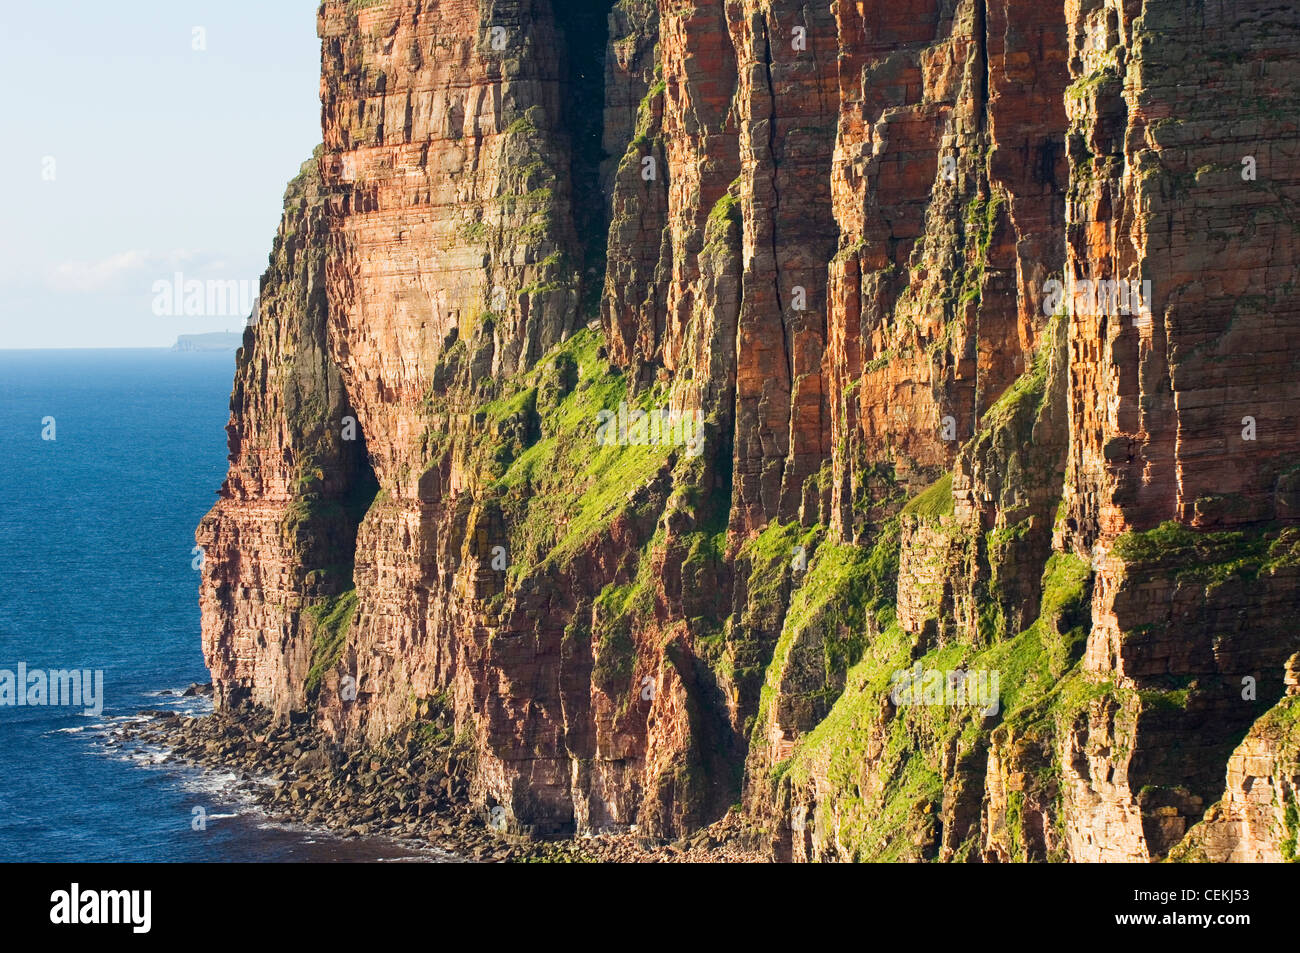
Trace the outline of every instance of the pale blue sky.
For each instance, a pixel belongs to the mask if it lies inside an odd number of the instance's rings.
[[[0,40],[0,88],[6,89],[0,174],[6,192],[0,218],[0,348],[169,346],[180,333],[239,329],[243,319],[235,315],[161,316],[154,314],[153,283],[181,271],[187,279],[257,280],[265,266],[285,185],[319,140],[319,42],[315,32],[316,3],[305,0],[126,0],[68,0],[57,5],[7,4]],[[207,50],[194,50],[194,27],[204,28]],[[46,180],[46,157],[54,158],[53,181]]]

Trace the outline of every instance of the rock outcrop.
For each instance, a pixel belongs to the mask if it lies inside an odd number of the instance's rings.
[[[286,191],[284,213],[261,285],[259,300],[238,355],[228,434],[230,469],[216,505],[199,526],[197,539],[203,551],[201,598],[205,657],[211,671],[218,705],[250,702],[283,715],[303,708],[318,686],[320,670],[314,643],[331,641],[322,620],[348,614],[357,523],[375,494],[374,479],[349,398],[328,349],[325,267],[328,232],[317,156],[308,161]]]
[[[1171,852],[1172,859],[1217,862],[1294,862],[1297,857],[1297,837],[1300,833],[1300,752],[1300,701],[1300,654],[1287,661],[1287,696],[1254,725],[1228,761],[1226,788],[1222,799],[1207,810],[1201,820]]]
[[[1175,0],[623,0],[578,4],[532,0],[328,0],[321,6],[323,147],[290,188],[255,322],[245,334],[232,401],[230,477],[202,527],[204,647],[221,706],[259,705],[359,751],[447,711],[472,758],[470,798],[512,831],[548,835],[623,828],[662,838],[697,830],[740,801],[778,859],[1096,860],[1271,859],[1294,856],[1297,761],[1285,680],[1300,643],[1287,624],[1300,602],[1300,345],[1295,345],[1300,126],[1295,109],[1300,13],[1264,0],[1191,5]]]

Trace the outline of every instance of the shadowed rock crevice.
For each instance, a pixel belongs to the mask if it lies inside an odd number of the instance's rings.
[[[602,168],[609,156],[605,153],[606,53],[609,46],[610,12],[616,0],[590,0],[581,4],[553,0],[558,32],[564,44],[566,69],[561,84],[564,129],[568,130],[571,142],[571,160],[569,164],[574,223],[581,250],[580,264],[583,281],[582,316],[587,319],[595,315],[604,279],[607,235],[609,226],[607,202],[603,191]]]

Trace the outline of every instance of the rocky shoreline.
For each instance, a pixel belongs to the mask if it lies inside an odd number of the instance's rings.
[[[207,769],[223,769],[237,774],[242,789],[270,819],[320,828],[340,837],[386,837],[416,847],[432,847],[469,862],[767,862],[761,838],[735,810],[709,827],[673,843],[654,842],[628,831],[568,839],[544,840],[493,830],[489,816],[467,799],[471,748],[455,739],[446,714],[397,734],[380,749],[362,752],[341,752],[308,725],[276,722],[262,709],[244,709],[191,717],[172,711],[142,710],[143,719],[122,728],[121,743],[162,747],[175,759]]]

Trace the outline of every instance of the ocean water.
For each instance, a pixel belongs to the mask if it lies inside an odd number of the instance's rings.
[[[165,753],[109,744],[113,727],[144,709],[200,710],[204,702],[179,696],[187,684],[208,681],[200,650],[194,528],[213,502],[226,468],[225,432],[234,355],[160,350],[0,351],[0,670],[103,670],[103,713],[68,707],[0,705],[0,861],[234,861],[434,859],[380,838],[342,840],[322,833],[270,822],[232,791],[233,779],[164,761]],[[207,829],[194,830],[195,807],[203,809]],[[52,416],[54,440],[42,439]]]

